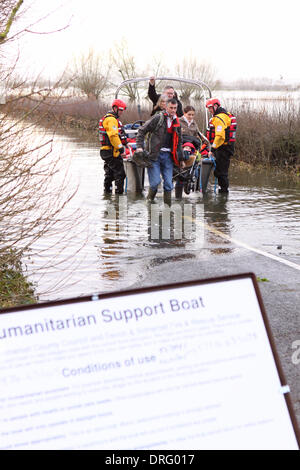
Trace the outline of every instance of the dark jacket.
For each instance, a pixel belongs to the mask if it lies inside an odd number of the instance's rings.
[[[158,160],[158,155],[160,150],[164,145],[167,133],[167,113],[161,113],[157,113],[147,121],[140,127],[139,127],[136,139],[137,148],[142,148],[149,152],[149,158],[154,161]],[[183,160],[182,144],[182,140],[181,129],[178,118],[176,118],[175,126],[173,129],[173,133],[176,133],[176,139],[177,143],[171,149],[173,155],[174,155],[173,159],[176,164],[176,158],[179,162]],[[162,123],[159,127],[160,116],[163,114],[164,118]]]
[[[152,108],[151,116],[153,116],[157,111],[157,109],[155,107],[159,98],[162,95],[156,93],[155,85],[151,85],[149,82],[148,92],[148,96],[151,101],[152,101],[153,105],[153,110]],[[183,115],[183,109],[182,104],[179,100],[176,93],[175,94],[174,98],[176,99],[177,103],[177,111],[176,113],[178,117],[184,116]]]

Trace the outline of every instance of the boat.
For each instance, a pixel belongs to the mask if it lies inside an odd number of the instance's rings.
[[[125,190],[126,194],[131,193],[138,194],[143,192],[145,183],[145,168],[137,165],[132,159],[136,146],[136,136],[139,128],[145,121],[140,119],[134,122],[124,125],[124,130],[127,136],[126,155],[123,160],[126,176]],[[200,151],[198,151],[198,155],[194,164],[191,168],[181,171],[182,178],[184,178],[184,192],[189,195],[191,191],[198,191],[203,193],[207,192],[210,175],[215,165],[214,157],[202,158]],[[176,82],[182,82],[200,88],[202,93],[202,100],[204,108],[205,126],[207,128],[209,120],[208,111],[205,105],[207,99],[212,97],[211,90],[207,84],[199,80],[190,79],[183,77],[177,77],[164,76],[160,77],[155,77],[155,81],[165,81],[169,83]],[[149,82],[151,77],[140,77],[125,80],[119,85],[115,93],[115,99],[117,99],[120,92],[126,86],[141,82]],[[202,132],[199,136],[202,142],[206,142],[210,151],[210,144]],[[138,110],[140,115],[140,105],[138,105]]]

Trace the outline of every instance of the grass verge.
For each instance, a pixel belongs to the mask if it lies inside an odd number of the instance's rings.
[[[22,268],[20,256],[12,250],[8,251],[10,252],[0,255],[0,308],[6,308],[20,305],[36,303],[38,299],[35,293],[35,289],[33,284],[27,280]]]

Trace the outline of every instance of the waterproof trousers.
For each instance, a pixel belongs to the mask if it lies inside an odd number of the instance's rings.
[[[221,193],[222,192],[228,192],[229,184],[229,179],[228,175],[230,163],[230,159],[233,154],[233,149],[229,144],[228,146],[222,145],[222,146],[214,150],[214,154],[216,165],[214,173],[215,177],[217,178]]]
[[[105,172],[104,181],[104,190],[107,194],[112,192],[112,184],[115,180],[115,194],[123,194],[124,188],[124,181],[126,177],[122,158],[120,155],[117,157],[113,157],[113,149],[109,150],[100,150],[100,155],[104,163],[104,174]]]
[[[152,162],[152,167],[147,168],[148,172],[149,185],[152,191],[156,190],[161,181],[161,174],[163,179],[163,187],[164,191],[172,191],[173,187],[173,181],[172,183],[173,173],[173,160],[170,152],[160,151],[157,160]]]

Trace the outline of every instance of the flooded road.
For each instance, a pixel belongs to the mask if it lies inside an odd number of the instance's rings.
[[[161,213],[162,197],[159,193],[156,204],[148,205],[143,197],[103,197],[103,165],[99,155],[98,144],[71,136],[57,136],[54,151],[63,151],[69,158],[70,165],[68,175],[72,185],[78,186],[77,193],[64,211],[66,219],[79,209],[80,216],[66,225],[66,234],[61,230],[51,236],[45,236],[36,243],[30,259],[25,260],[29,276],[36,284],[40,300],[52,300],[123,289],[132,286],[137,280],[150,276],[151,282],[151,268],[173,261],[200,260],[203,268],[211,263],[212,257],[230,256],[234,265],[241,247],[230,240],[236,240],[284,260],[300,265],[300,242],[299,238],[300,216],[300,187],[285,177],[260,171],[254,172],[240,169],[233,163],[230,172],[230,196],[215,195],[213,189],[204,197],[198,192],[185,196],[181,204],[174,200],[176,216],[164,225]],[[214,181],[211,177],[212,189]],[[221,237],[218,232],[226,236]]]
[[[198,192],[185,196],[182,203],[173,202],[174,217],[169,219],[162,210],[162,195],[158,194],[157,203],[148,205],[142,197],[103,197],[103,165],[99,155],[98,145],[72,136],[57,136],[53,149],[69,161],[68,180],[71,187],[78,187],[77,193],[59,216],[60,224],[57,230],[40,238],[32,248],[31,257],[25,261],[30,280],[35,282],[40,301],[55,300],[120,290],[133,287],[137,288],[251,272],[260,280],[259,287],[287,384],[291,387],[291,396],[298,424],[300,420],[299,366],[293,359],[300,335],[299,321],[300,279],[300,187],[284,176],[256,170],[250,172],[233,164],[230,170],[230,193],[228,197],[209,191],[205,197]],[[213,190],[214,181],[212,177],[211,184]]]

